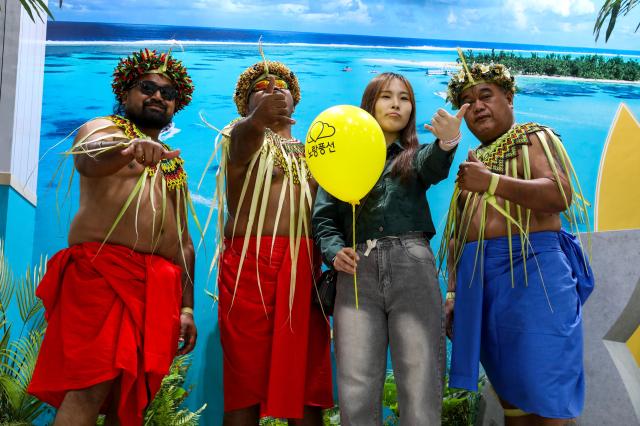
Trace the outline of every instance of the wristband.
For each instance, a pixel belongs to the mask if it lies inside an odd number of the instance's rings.
[[[182,307],[180,311],[181,314],[189,314],[193,316],[194,312],[193,308],[189,307]]]
[[[500,175],[496,174],[497,173],[492,173],[490,183],[488,188],[486,192],[490,195],[492,196],[494,195],[498,185]]]
[[[457,136],[450,140],[446,141],[442,141],[443,144],[449,146],[453,146],[457,145],[460,141],[462,137],[461,133],[460,131],[457,135]]]

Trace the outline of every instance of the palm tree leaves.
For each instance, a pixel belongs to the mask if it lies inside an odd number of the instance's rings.
[[[218,167],[215,180],[215,191],[205,223],[203,231],[203,236],[207,231],[214,212],[217,211],[216,227],[218,240],[216,245],[216,249],[209,269],[208,280],[218,264],[222,252],[225,220],[227,215],[225,194],[226,188],[226,173],[229,154],[229,149],[230,127],[236,119],[227,127],[221,131],[206,121],[205,117],[201,113],[201,119],[206,126],[219,132],[214,143],[214,149],[210,157],[204,170],[198,186],[198,190],[204,179],[206,173],[214,159],[218,158]],[[218,301],[217,283],[214,288],[213,292],[206,289],[205,293],[211,297],[214,301]]]
[[[45,271],[46,258],[41,258],[40,263],[32,271],[28,270],[24,278],[14,279],[4,254],[2,241],[0,241],[0,423],[10,422],[12,424],[23,422],[29,424],[42,414],[48,408],[43,403],[25,392],[31,379],[44,333],[45,327],[44,310],[41,302],[35,295],[35,290]],[[16,304],[21,318],[24,323],[17,339],[10,338],[12,329],[7,320],[7,312],[11,302]]]
[[[25,391],[30,381],[32,376],[43,335],[43,330],[32,330],[27,335],[23,336],[17,340],[10,341],[6,348],[0,349],[0,373],[4,378],[12,381]]]
[[[190,388],[185,388],[184,385],[187,371],[191,364],[190,355],[183,355],[175,358],[168,375],[164,377],[161,387],[146,411],[144,423],[145,426],[194,426],[198,425],[198,421],[201,413],[203,412],[207,405],[206,403],[194,412],[181,407],[184,401],[189,395]]]
[[[2,240],[0,240],[0,314],[1,316],[8,307],[9,301],[10,301],[14,290],[13,281],[13,275],[7,262],[4,255],[4,244]],[[2,327],[3,317],[0,316],[0,329]]]
[[[6,317],[6,313],[8,309],[15,286],[14,285],[13,276],[8,263],[4,255],[4,244],[2,240],[0,240],[0,329],[2,333],[2,337],[0,339],[0,351],[6,348],[8,344],[10,336],[11,326],[8,322]]]
[[[38,284],[44,275],[45,270],[46,258],[41,258],[39,265],[34,268],[32,272],[28,269],[25,278],[19,280],[17,285],[16,296],[20,315],[22,320],[25,324],[33,319],[37,319],[34,324],[35,330],[44,331],[44,325],[43,306],[41,300],[36,297],[35,292]]]
[[[606,30],[605,37],[605,42],[607,42],[616,24],[618,16],[622,15],[622,16],[626,15],[636,6],[640,3],[640,0],[606,0],[601,8],[595,23],[593,31],[596,42],[598,39],[601,31],[607,19],[609,20]],[[634,31],[637,32],[640,27],[640,22]]]
[[[42,0],[19,0],[23,7],[26,11],[33,22],[35,22],[35,13],[42,23],[45,21],[47,16],[51,18],[51,19],[55,19],[48,7],[46,3]],[[60,7],[62,3],[60,0]]]
[[[29,16],[34,23],[36,15],[40,21],[43,22],[46,20],[47,16],[52,19],[55,19],[53,15],[47,5],[43,0],[19,0],[21,4]],[[61,9],[64,0],[59,0],[58,4]]]

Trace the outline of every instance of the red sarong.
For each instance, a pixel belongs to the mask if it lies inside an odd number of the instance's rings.
[[[60,251],[47,263],[47,271],[36,292],[44,304],[48,326],[28,392],[55,407],[60,407],[67,391],[85,388],[120,377],[120,396],[118,413],[122,426],[142,425],[143,411],[160,387],[161,381],[168,371],[177,350],[180,323],[179,319],[181,302],[181,268],[160,256],[135,252],[123,246],[104,245],[98,254],[99,243],[83,243]]]
[[[243,238],[227,239],[222,257],[219,282],[220,297],[219,310],[219,322],[224,359],[224,411],[230,411],[260,404],[261,415],[279,418],[302,418],[304,405],[326,408],[333,406],[329,326],[320,309],[312,304],[313,279],[311,274],[320,267],[310,265],[307,243],[314,250],[312,240],[302,239],[298,258],[296,283],[293,306],[289,309],[291,262],[289,237],[277,237],[271,257],[271,237],[261,238],[260,256],[256,256],[256,238],[251,238],[243,266],[233,305],[232,301],[243,242]],[[261,295],[256,274],[259,267]]]

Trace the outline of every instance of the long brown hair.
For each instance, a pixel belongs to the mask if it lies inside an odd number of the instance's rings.
[[[398,79],[406,86],[412,107],[412,109],[408,123],[400,132],[400,144],[406,149],[395,158],[392,164],[391,172],[392,176],[399,176],[402,181],[413,175],[413,158],[419,145],[416,128],[416,103],[413,89],[407,78],[400,74],[391,72],[385,72],[373,78],[366,87],[362,97],[361,108],[365,110],[375,117],[375,105],[383,89],[394,79]]]

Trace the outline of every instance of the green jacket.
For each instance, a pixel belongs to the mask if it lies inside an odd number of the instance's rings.
[[[393,161],[404,149],[398,141],[387,147],[387,158],[383,173],[367,197],[364,205],[356,207],[356,212],[361,208],[356,225],[356,242],[361,243],[386,236],[395,236],[415,231],[426,233],[429,238],[436,234],[425,192],[431,186],[446,178],[451,166],[455,150],[445,152],[436,143],[420,145],[413,159],[414,174],[407,180],[401,181],[399,177],[390,175]],[[340,201],[320,188],[317,194],[312,219],[313,232],[314,238],[320,249],[325,263],[330,265],[339,250],[352,242],[347,240],[352,224],[352,208],[350,204]]]

